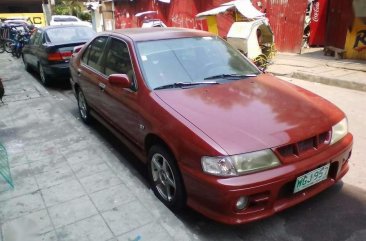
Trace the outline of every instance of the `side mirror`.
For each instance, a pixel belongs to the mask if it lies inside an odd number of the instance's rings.
[[[123,88],[130,88],[131,86],[131,82],[126,74],[111,74],[108,78],[109,83],[113,86]]]
[[[258,67],[258,68],[262,73],[266,73],[266,69],[268,68],[265,67]]]
[[[79,52],[82,48],[84,45],[80,45],[75,47],[74,46],[73,53],[75,54]]]

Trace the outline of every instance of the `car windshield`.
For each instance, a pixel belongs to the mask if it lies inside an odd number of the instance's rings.
[[[47,30],[47,38],[48,36],[50,42],[54,44],[66,43],[79,42],[85,42],[92,38],[95,34],[94,30],[88,27],[77,27],[73,26],[71,27],[53,28]]]
[[[239,52],[218,37],[196,37],[192,38],[184,38],[138,42],[137,47],[139,55],[139,60],[143,70],[144,78],[148,86],[152,89],[162,89],[163,86],[168,86],[172,88],[178,88],[184,86],[176,83],[188,83],[220,81],[230,81],[237,80],[258,75],[261,72],[254,66]],[[192,83],[191,87],[200,86]]]

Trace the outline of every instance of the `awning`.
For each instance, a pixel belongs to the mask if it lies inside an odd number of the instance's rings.
[[[222,6],[203,12],[196,15],[196,18],[201,19],[210,16],[219,15],[217,14],[223,13],[230,9],[234,8],[238,11],[245,17],[251,19],[262,18],[265,14],[256,9],[252,4],[250,0],[235,0],[237,1],[233,1],[226,3],[220,5]]]
[[[232,6],[222,6],[203,12],[196,15],[196,18],[200,19],[205,18],[208,16],[211,16],[218,15],[218,14],[226,12],[228,9],[233,8],[234,8],[234,5],[230,5]]]
[[[157,14],[157,11],[147,11],[143,12],[140,12],[134,15],[137,17],[139,17],[150,14]]]
[[[260,18],[264,16],[265,14],[256,9],[249,0],[238,0],[234,2],[234,4],[236,8],[241,14],[247,18],[251,19]]]

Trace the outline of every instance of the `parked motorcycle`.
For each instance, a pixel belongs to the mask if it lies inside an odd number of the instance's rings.
[[[30,37],[30,33],[28,32],[18,30],[16,35],[14,43],[12,45],[12,55],[18,58],[20,58],[22,54],[22,50],[25,44],[28,43]]]

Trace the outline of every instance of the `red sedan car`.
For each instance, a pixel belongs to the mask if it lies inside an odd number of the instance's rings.
[[[349,169],[348,161],[351,155],[353,136],[349,133],[345,114],[330,102],[304,89],[261,72],[239,52],[218,37],[203,31],[173,28],[146,28],[121,30],[100,34],[88,43],[73,57],[70,65],[72,86],[76,96],[82,121],[88,122],[93,118],[101,122],[122,140],[147,166],[152,188],[156,196],[170,209],[177,210],[187,205],[212,219],[229,224],[239,224],[267,217],[316,195],[342,178]]]

